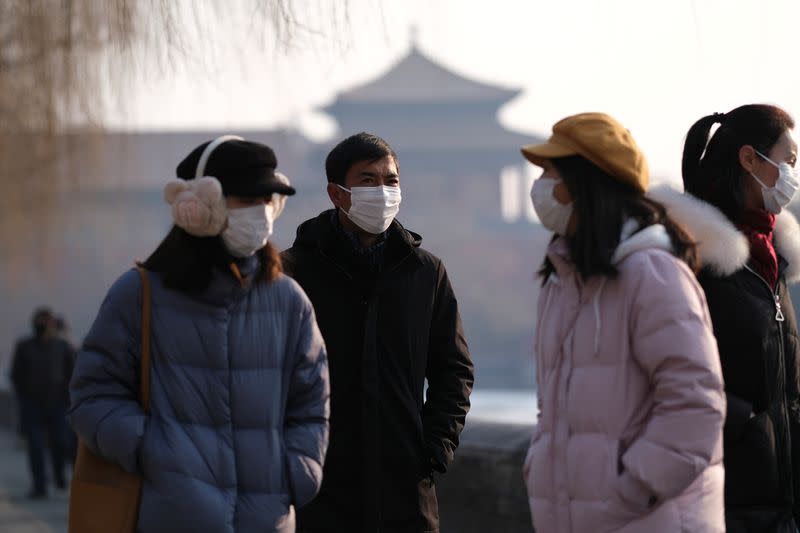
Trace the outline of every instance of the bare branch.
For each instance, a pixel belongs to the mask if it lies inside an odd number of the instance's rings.
[[[342,2],[318,3],[309,1],[302,10],[291,0],[248,0],[250,4],[220,0],[196,0],[187,11],[185,4],[171,0],[0,0],[0,174],[4,183],[24,175],[32,168],[44,168],[38,175],[48,177],[47,163],[64,152],[58,148],[60,135],[75,127],[97,127],[105,110],[105,101],[125,92],[117,89],[138,72],[161,72],[177,66],[194,66],[206,74],[210,69],[206,59],[194,49],[197,38],[213,50],[213,31],[226,31],[225,23],[236,30],[224,33],[231,40],[251,44],[253,38],[269,39],[270,48],[284,51],[294,44],[301,33],[320,39],[326,32],[316,27],[314,20],[342,19]],[[36,138],[35,149],[20,150],[19,135]],[[216,16],[210,20],[197,15],[202,7],[214,9]],[[344,24],[350,19],[349,2],[344,1]],[[334,43],[347,33],[336,27]],[[241,31],[242,26],[253,31]],[[114,89],[107,91],[109,82]]]

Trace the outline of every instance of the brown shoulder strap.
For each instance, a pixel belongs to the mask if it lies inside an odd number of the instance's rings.
[[[140,394],[140,400],[145,412],[148,413],[150,406],[150,376],[151,320],[151,294],[149,277],[146,269],[137,264],[137,269],[140,275],[142,282],[142,297],[141,344],[141,372],[140,381],[141,385]]]

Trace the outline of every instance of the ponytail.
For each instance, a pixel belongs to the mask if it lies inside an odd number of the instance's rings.
[[[684,146],[681,167],[683,182],[685,191],[696,196],[702,196],[702,178],[700,170],[702,159],[708,144],[711,129],[716,122],[718,122],[720,114],[716,113],[715,114],[706,116],[700,119],[692,126],[687,134]]]

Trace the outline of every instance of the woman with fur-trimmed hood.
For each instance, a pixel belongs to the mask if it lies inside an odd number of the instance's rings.
[[[697,241],[702,268],[698,278],[706,294],[717,341],[725,383],[728,409],[724,428],[725,502],[728,533],[797,531],[800,515],[800,390],[799,377],[800,347],[795,316],[787,285],[800,277],[800,228],[787,207],[799,185],[796,171],[797,145],[791,134],[795,122],[783,109],[767,105],[744,105],[725,114],[712,114],[697,121],[688,132],[683,155],[682,169],[685,190],[690,194],[680,201],[663,197],[658,198],[669,207],[670,216],[684,225]],[[715,123],[721,124],[709,140],[710,130]]]

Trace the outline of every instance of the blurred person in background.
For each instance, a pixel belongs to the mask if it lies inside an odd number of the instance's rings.
[[[66,488],[65,465],[65,456],[68,452],[68,429],[66,423],[66,412],[68,405],[68,386],[74,363],[74,352],[71,345],[58,336],[55,315],[47,308],[40,308],[34,312],[32,319],[33,335],[18,342],[12,359],[11,378],[18,404],[20,427],[27,443],[27,449],[32,482],[29,498],[38,499],[47,497],[47,477],[45,463],[45,449],[49,448],[52,465],[53,482],[58,489]]]
[[[74,355],[76,351],[78,344],[72,336],[71,331],[63,315],[59,314],[54,316],[55,326],[55,334],[69,345]],[[67,462],[74,465],[77,452],[78,441],[75,433],[68,424],[64,424],[66,433],[65,438],[64,455]]]
[[[78,348],[79,344],[73,337],[71,330],[63,315],[59,314],[55,316],[55,327],[56,335],[62,339],[74,348]]]

